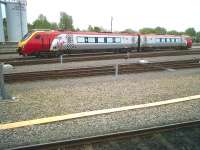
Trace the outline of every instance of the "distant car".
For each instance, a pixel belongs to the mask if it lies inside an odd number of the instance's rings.
[[[160,48],[186,49],[192,47],[192,42],[191,38],[186,36],[164,35],[144,35],[140,34],[118,33],[108,33],[86,32],[74,32],[52,31],[35,31],[27,34],[23,38],[18,44],[18,51],[20,55],[33,55],[37,56],[45,53],[46,54],[54,53],[59,55],[63,53],[76,53],[89,52],[106,51],[125,52],[133,50],[140,50]]]

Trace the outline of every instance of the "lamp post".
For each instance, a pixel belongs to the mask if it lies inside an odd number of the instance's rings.
[[[113,16],[111,16],[111,33],[113,29],[112,30],[113,26]]]

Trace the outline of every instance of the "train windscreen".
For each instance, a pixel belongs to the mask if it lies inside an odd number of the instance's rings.
[[[21,41],[23,41],[29,38],[32,34],[32,32],[29,32],[23,36]]]

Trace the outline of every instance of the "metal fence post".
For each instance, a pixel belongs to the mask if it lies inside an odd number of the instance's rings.
[[[117,63],[115,66],[115,77],[118,77],[119,67],[119,65]]]
[[[63,55],[61,55],[60,58],[60,63],[63,64]]]
[[[7,95],[4,82],[4,70],[3,72],[4,65],[2,62],[0,65],[0,100],[10,99],[11,97]]]

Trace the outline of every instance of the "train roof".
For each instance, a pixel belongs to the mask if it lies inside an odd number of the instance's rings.
[[[71,34],[86,35],[113,35],[118,36],[122,35],[127,36],[138,36],[136,35],[145,36],[149,36],[164,37],[179,37],[183,36],[186,37],[186,35],[173,35],[165,34],[167,35],[162,34],[164,35],[154,34],[147,34],[133,33],[129,33],[113,32],[89,32],[85,31],[87,32],[83,31],[69,31],[53,30],[35,30],[31,32],[40,33],[45,33],[43,32],[47,33],[52,34],[50,33],[55,34],[53,33],[58,34]],[[190,37],[188,36],[187,36],[188,38]]]

